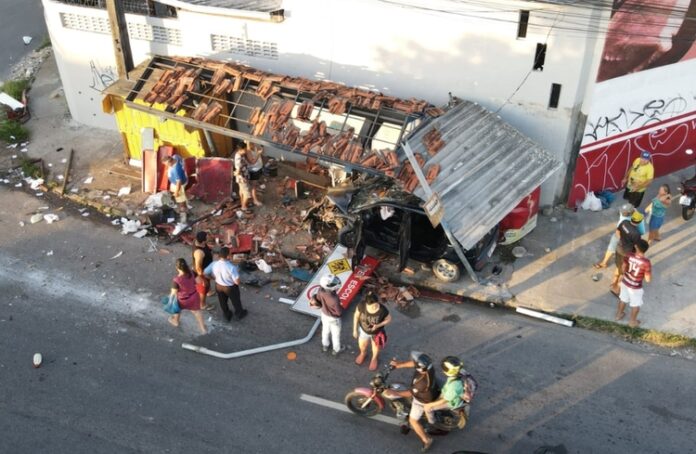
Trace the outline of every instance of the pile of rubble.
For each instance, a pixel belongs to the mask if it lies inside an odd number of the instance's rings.
[[[44,60],[50,56],[52,51],[51,47],[45,47],[33,51],[25,56],[13,66],[10,72],[10,80],[21,79],[31,79],[36,73]]]

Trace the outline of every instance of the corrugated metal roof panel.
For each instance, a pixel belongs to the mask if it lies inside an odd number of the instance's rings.
[[[282,0],[177,0],[174,2],[164,0],[160,2],[165,4],[180,3],[185,3],[194,6],[214,8],[230,9],[248,11],[269,12],[279,10],[282,6]]]
[[[562,166],[545,150],[494,114],[476,103],[463,101],[442,116],[426,123],[408,137],[407,142],[415,154],[421,154],[427,161],[425,167],[435,164],[440,164],[440,173],[431,185],[432,190],[440,196],[444,209],[444,219],[463,248],[470,249],[525,197]],[[433,157],[429,157],[422,138],[434,128],[438,129],[445,144]],[[413,192],[422,199],[427,198],[423,189],[419,187]]]

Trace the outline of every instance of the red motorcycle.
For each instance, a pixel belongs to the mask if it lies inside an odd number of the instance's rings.
[[[399,383],[389,383],[388,379],[393,367],[386,364],[383,372],[375,374],[370,382],[370,387],[359,387],[348,393],[344,399],[346,406],[354,413],[361,416],[370,417],[380,414],[388,404],[397,418],[403,421],[402,432],[406,433],[408,429],[407,421],[411,406],[411,399],[400,396],[400,392],[409,390],[409,386]],[[467,401],[462,407],[452,410],[441,410],[434,412],[436,424],[427,424],[430,428],[445,432],[449,432],[457,428],[463,428],[466,424],[469,414],[469,404]],[[469,380],[468,376],[463,378]]]
[[[679,186],[680,193],[682,194],[679,199],[679,203],[682,209],[682,216],[685,221],[691,219],[696,211],[696,173],[693,177],[682,182]],[[691,148],[685,151],[689,155],[693,155],[694,151]]]

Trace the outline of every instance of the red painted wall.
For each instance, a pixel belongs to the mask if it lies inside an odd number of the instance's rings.
[[[668,120],[591,143],[582,147],[576,162],[574,177],[567,204],[573,208],[584,200],[587,191],[621,190],[621,181],[633,161],[644,149],[652,153],[656,177],[662,176],[690,166],[694,164],[694,157],[686,155],[685,150],[690,148],[696,150],[696,112],[691,112]]]

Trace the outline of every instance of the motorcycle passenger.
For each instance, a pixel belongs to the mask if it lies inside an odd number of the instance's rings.
[[[411,384],[411,390],[399,392],[402,397],[412,397],[412,402],[409,417],[409,423],[423,444],[424,453],[433,443],[433,439],[426,434],[420,420],[424,412],[424,405],[434,401],[440,393],[436,381],[435,373],[432,360],[429,356],[421,352],[415,351],[411,353],[411,360],[400,362],[393,359],[389,364],[396,369],[405,368],[415,368]]]
[[[459,358],[452,356],[446,356],[441,363],[442,371],[447,377],[447,381],[443,387],[440,397],[435,401],[424,405],[424,410],[428,421],[431,425],[435,423],[434,412],[438,410],[448,409],[453,410],[462,407],[464,403],[462,396],[465,390],[465,387],[460,375],[463,368],[463,364]]]

